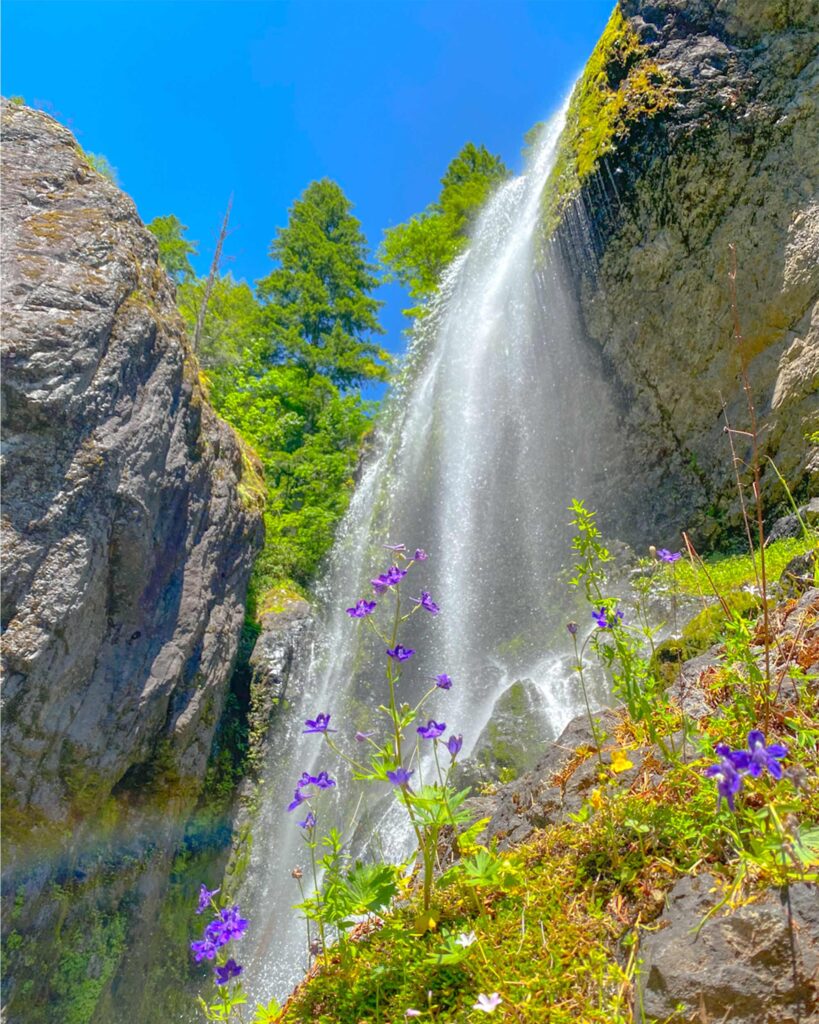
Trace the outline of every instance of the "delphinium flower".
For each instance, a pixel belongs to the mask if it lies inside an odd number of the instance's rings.
[[[620,623],[624,617],[622,612],[618,609],[613,612],[608,612],[606,608],[601,605],[601,609],[592,611],[592,616],[600,629],[612,629]]]
[[[197,962],[206,959],[210,960],[214,959],[218,950],[229,942],[242,936],[248,925],[248,920],[241,917],[238,905],[218,911],[217,915],[205,928],[202,939],[193,942],[189,945]]]
[[[416,549],[413,558],[414,561],[424,561],[428,559],[428,554],[422,549]]]
[[[321,789],[326,789],[335,786],[337,782],[329,777],[328,771],[321,771],[313,780],[313,785]]]
[[[420,735],[422,739],[437,739],[446,731],[446,723],[439,723],[434,720],[430,719],[426,726],[419,726],[416,731]]]
[[[303,789],[313,784],[316,778],[305,771],[303,772],[296,785],[297,789]]]
[[[500,995],[496,992],[489,995],[479,994],[477,1001],[472,1008],[488,1013],[494,1012],[494,1011],[502,1001]]]
[[[397,566],[391,566],[387,572],[378,576],[370,581],[376,593],[381,594],[385,592],[387,588],[394,586],[400,583],[407,574],[407,570],[402,569]]]
[[[575,636],[578,631],[578,624],[574,622],[568,622],[567,625],[567,630],[571,636]]]
[[[447,741],[447,748],[453,760],[461,750],[463,743],[463,739],[462,735],[451,735]]]
[[[330,714],[319,713],[315,720],[306,720],[305,723],[306,728],[303,730],[303,734],[325,733],[338,731],[329,728]]]
[[[434,677],[437,687],[446,690],[451,689],[452,685],[451,677],[445,673],[440,673]]]
[[[717,780],[718,797],[717,806],[718,811],[724,798],[732,812],[735,808],[735,796],[741,787],[742,779],[740,772],[748,764],[749,756],[743,752],[734,752],[724,744],[718,744],[715,749],[720,756],[720,762],[710,766],[706,769],[704,774]],[[734,757],[738,753],[744,754],[744,761]]]
[[[398,643],[395,648],[391,649],[388,648],[386,652],[388,656],[400,662],[406,661],[413,656],[415,652],[414,649],[409,649]]]
[[[216,966],[214,970],[216,984],[221,986],[228,983],[231,978],[237,977],[242,973],[243,967],[237,964],[232,957],[222,966]]]
[[[432,615],[437,615],[440,611],[439,607],[432,599],[428,592],[422,590],[420,598],[412,599],[416,605],[422,607]]]
[[[415,773],[411,770],[408,770],[402,767],[398,767],[395,771],[389,770],[386,773],[388,779],[393,786],[398,787],[405,788],[409,786],[410,777]]]
[[[766,767],[775,780],[783,777],[783,769],[778,761],[788,755],[788,748],[780,744],[765,745],[765,735],[759,730],[753,730],[748,734],[749,762],[747,770],[750,775],[758,777]]]
[[[296,823],[303,829],[308,830],[314,828],[316,824],[316,819],[313,812],[309,811],[305,819]]]
[[[211,891],[207,889],[205,885],[201,883],[198,901],[198,905],[196,910],[196,914],[201,914],[210,907],[213,897],[220,892],[219,888]]]
[[[288,812],[292,811],[298,807],[303,803],[307,801],[308,797],[304,794],[300,788],[296,788],[293,799],[287,807]]]
[[[359,599],[353,607],[346,609],[346,613],[353,618],[363,618],[372,614],[377,606],[376,601],[368,601],[364,599]]]
[[[681,552],[672,552],[667,549],[661,548],[656,551],[657,558],[662,561],[669,564],[673,564],[681,558]]]

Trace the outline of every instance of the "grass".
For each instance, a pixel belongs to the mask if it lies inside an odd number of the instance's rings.
[[[748,553],[713,557],[705,560],[705,569],[686,560],[680,561],[675,568],[677,584],[682,593],[713,596],[713,588],[708,577],[722,594],[756,584],[756,574],[761,563],[757,552],[753,557]],[[812,533],[806,536],[778,541],[765,548],[765,554],[768,580],[776,580],[794,557],[816,549],[819,544],[819,535]]]

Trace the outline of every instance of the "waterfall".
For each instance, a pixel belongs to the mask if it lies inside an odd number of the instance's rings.
[[[290,869],[307,865],[299,828],[285,807],[302,770],[339,769],[320,737],[300,735],[304,719],[330,711],[341,742],[350,746],[354,731],[368,727],[370,708],[384,701],[383,647],[343,610],[361,596],[373,596],[367,580],[391,565],[387,542],[425,548],[430,559],[413,567],[403,590],[413,597],[423,586],[441,606],[440,616],[414,615],[401,639],[418,651],[401,678],[404,697],[417,699],[436,673],[446,672],[455,680],[451,691],[437,694],[429,712],[464,737],[464,755],[468,755],[500,696],[516,679],[531,679],[542,697],[543,742],[553,738],[581,708],[569,668],[558,572],[567,560],[569,499],[586,491],[587,478],[600,463],[601,431],[612,436],[612,424],[604,424],[602,389],[573,327],[571,304],[563,299],[559,268],[537,249],[541,193],[553,166],[566,107],[545,124],[524,174],[503,184],[489,201],[474,228],[470,246],[447,270],[428,313],[416,327],[405,371],[388,400],[375,445],[340,531],[320,592],[319,626],[311,648],[301,652],[289,686],[290,706],[275,725],[242,905],[254,922],[241,950],[252,997],[283,997],[301,977],[305,964],[305,927],[290,907],[299,897]],[[379,851],[392,858],[407,855],[408,837],[402,818],[375,797],[359,830],[359,849],[370,831],[377,833]],[[364,787],[341,776],[330,803],[341,822],[352,813]]]

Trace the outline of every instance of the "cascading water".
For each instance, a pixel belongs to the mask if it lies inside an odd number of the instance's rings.
[[[384,647],[343,612],[358,597],[371,595],[368,579],[391,564],[386,542],[427,549],[430,560],[414,567],[403,588],[407,595],[428,589],[443,610],[439,616],[414,615],[401,639],[418,651],[402,675],[402,698],[417,699],[435,674],[447,671],[455,685],[430,706],[430,713],[464,736],[464,755],[468,755],[502,693],[517,679],[530,678],[540,692],[544,742],[554,737],[581,706],[568,667],[566,647],[551,653],[549,642],[566,613],[555,605],[556,577],[567,556],[567,506],[572,496],[586,493],[583,476],[600,464],[600,432],[611,432],[593,371],[586,368],[555,268],[536,249],[541,194],[555,159],[565,109],[545,126],[525,174],[504,184],[489,202],[476,225],[470,248],[449,267],[428,315],[418,325],[404,376],[387,403],[375,452],[366,467],[340,532],[321,592],[322,609],[313,647],[301,652],[289,685],[290,707],[274,727],[262,807],[255,826],[253,853],[242,902],[254,919],[242,950],[252,997],[282,997],[302,975],[306,952],[305,929],[290,905],[299,897],[290,869],[306,862],[300,830],[285,808],[302,770],[339,769],[320,737],[300,734],[304,719],[331,711],[342,744],[371,723],[371,709],[384,700]],[[368,828],[377,832],[379,852],[399,859],[407,854],[409,835],[402,816],[375,795],[358,834],[360,849]],[[353,813],[363,785],[342,779],[331,803],[340,822]]]

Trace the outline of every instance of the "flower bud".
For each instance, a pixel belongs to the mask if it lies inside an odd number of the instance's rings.
[[[575,636],[578,630],[578,625],[574,622],[568,622],[567,625],[567,629],[570,635]]]
[[[291,876],[293,879],[300,880],[303,876],[303,870],[299,867],[294,867],[291,872]]]

